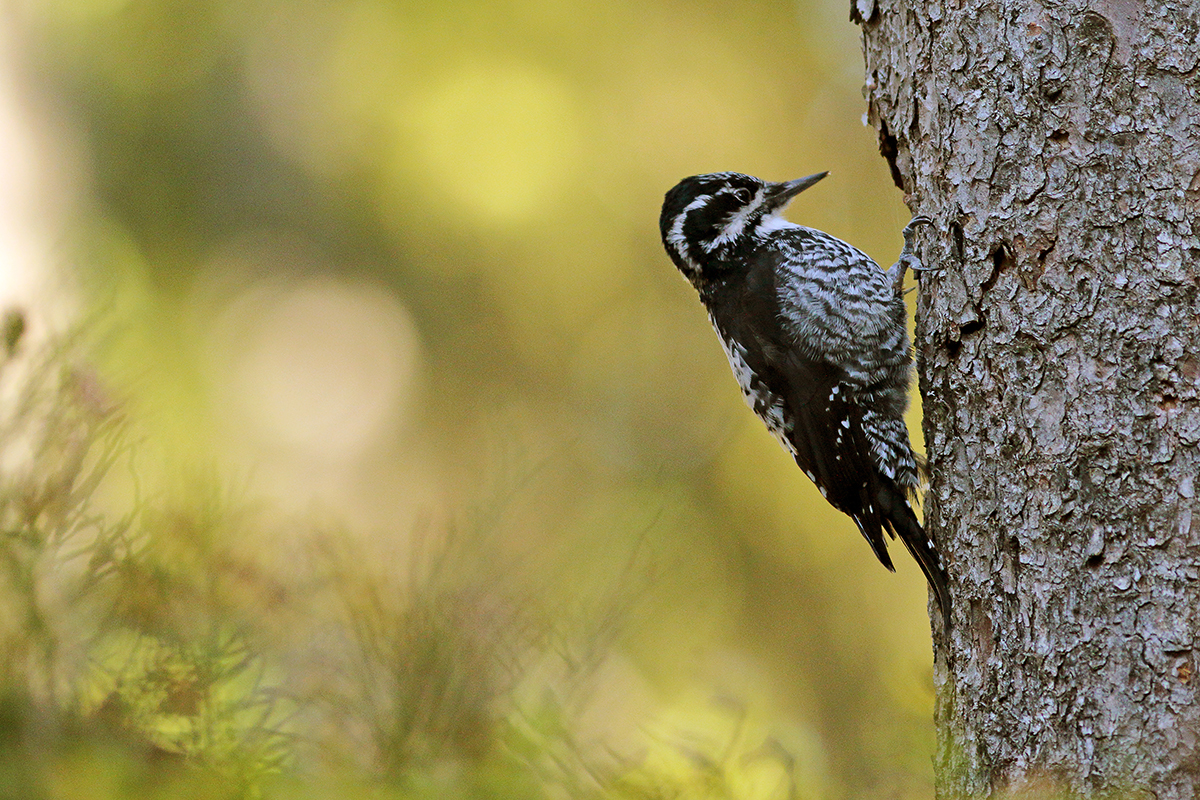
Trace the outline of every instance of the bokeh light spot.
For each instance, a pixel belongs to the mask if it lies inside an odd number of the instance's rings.
[[[428,183],[437,191],[490,223],[524,222],[540,212],[556,191],[575,178],[581,138],[580,110],[570,87],[550,74],[531,65],[472,64],[454,71],[403,110],[402,129],[407,131],[397,159],[400,172]],[[396,192],[406,192],[407,177],[400,177]]]
[[[223,398],[248,433],[266,445],[283,445],[328,458],[353,458],[391,431],[399,421],[416,374],[418,345],[415,329],[405,309],[390,294],[373,285],[319,276],[292,286],[269,284],[248,290],[229,305],[218,324],[218,335],[227,351],[229,372]]]

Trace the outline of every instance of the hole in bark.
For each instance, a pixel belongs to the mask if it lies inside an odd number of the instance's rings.
[[[951,234],[952,250],[952,256],[954,260],[961,264],[964,259],[964,253],[965,247],[963,225],[959,222],[956,220],[950,222],[949,229]]]
[[[947,340],[946,344],[947,354],[952,359],[956,359],[961,350],[961,341],[955,340]]]
[[[1100,567],[1103,561],[1103,554],[1096,554],[1088,557],[1085,562],[1086,567],[1090,569],[1096,569]]]
[[[971,335],[981,330],[984,326],[984,322],[981,320],[973,320],[962,325],[960,330],[963,337]]]
[[[1013,250],[1007,242],[1000,242],[992,251],[990,255],[993,261],[994,268],[996,273],[1009,268],[1015,263],[1015,256]]]
[[[993,270],[981,285],[981,290],[986,293],[994,287],[1001,272],[1012,267],[1015,262],[1013,250],[1006,242],[999,242],[989,254],[993,264]]]
[[[1068,138],[1068,131],[1061,129],[1057,129],[1050,134],[1049,139],[1054,142],[1059,143],[1065,142]]]
[[[880,153],[889,164],[891,175],[894,183],[902,192],[906,192],[900,172],[897,165],[898,146],[896,137],[892,135],[885,121],[880,119],[879,146]]]
[[[1014,574],[1018,571],[1020,567],[1021,545],[1019,539],[1014,535],[1009,535],[1005,541],[1005,548],[1011,559],[1011,563]]]

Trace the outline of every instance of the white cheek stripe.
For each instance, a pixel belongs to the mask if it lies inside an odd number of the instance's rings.
[[[765,200],[765,187],[761,187],[756,193],[751,202],[727,221],[720,234],[714,239],[702,246],[705,252],[710,252],[725,244],[733,241],[741,235],[748,220]]]
[[[688,213],[703,206],[711,199],[711,195],[703,195],[698,197],[689,204],[676,216],[668,233],[666,239],[678,255],[698,274],[700,270],[699,265],[691,258],[687,248],[683,229]]]

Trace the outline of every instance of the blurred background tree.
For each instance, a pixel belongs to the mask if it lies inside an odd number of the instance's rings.
[[[45,0],[7,4],[0,79],[0,133],[9,154],[0,186],[0,300],[28,313],[27,358],[69,319],[100,318],[86,356],[48,357],[96,369],[86,390],[57,388],[60,397],[138,421],[128,465],[70,501],[135,530],[99,556],[109,566],[84,583],[100,597],[77,664],[64,670],[85,728],[119,705],[156,752],[212,754],[218,745],[196,725],[200,712],[260,720],[225,745],[289,767],[367,762],[386,773],[435,776],[444,758],[504,759],[502,796],[518,796],[510,776],[592,775],[592,789],[642,796],[668,773],[751,797],[758,764],[784,765],[804,797],[927,796],[931,793],[931,660],[923,578],[906,562],[895,577],[878,568],[848,519],[829,508],[743,405],[706,319],[660,247],[656,221],[663,192],[684,175],[731,168],[779,180],[828,169],[833,177],[795,203],[791,217],[854,242],[885,264],[895,259],[907,213],[863,121],[861,44],[841,2],[404,2],[400,0]],[[418,693],[417,677],[434,675],[438,686]],[[36,551],[56,565],[58,545]]]

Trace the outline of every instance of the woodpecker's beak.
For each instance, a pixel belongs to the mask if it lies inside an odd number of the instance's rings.
[[[769,191],[769,196],[772,206],[776,208],[782,208],[801,192],[817,183],[830,173],[826,171],[791,181],[773,184]]]

